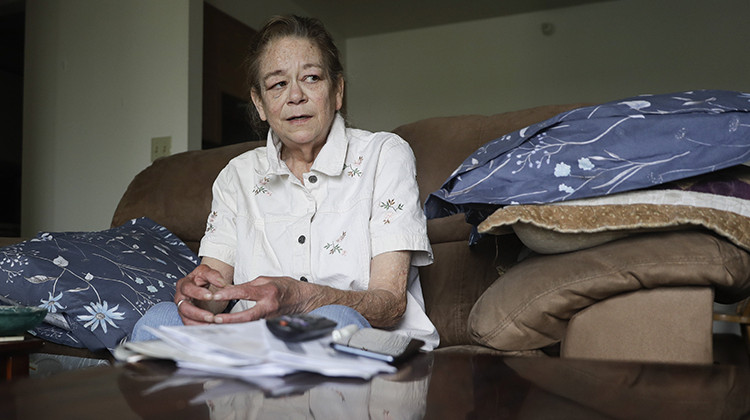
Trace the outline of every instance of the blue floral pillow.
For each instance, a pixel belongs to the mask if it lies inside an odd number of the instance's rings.
[[[165,228],[146,218],[139,218],[112,229],[96,232],[39,233],[35,239],[0,249],[0,299],[10,303],[48,308],[49,315],[34,332],[39,336],[53,342],[97,351],[105,348],[111,350],[128,337],[138,319],[155,303],[173,300],[176,281],[193,270],[198,264],[198,258],[181,240]]]
[[[750,93],[714,90],[698,90],[661,95],[643,95],[594,106],[574,109],[493,140],[480,147],[455,170],[438,191],[431,193],[424,204],[428,220],[464,212],[468,222],[476,226],[500,207],[521,204],[542,204],[602,196],[648,188],[742,164],[750,158]],[[479,238],[474,234],[471,239],[474,243]]]

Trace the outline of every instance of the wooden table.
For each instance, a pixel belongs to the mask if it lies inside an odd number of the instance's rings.
[[[180,375],[169,362],[153,362],[68,372],[42,379],[28,378],[0,384],[0,418],[38,419],[42,418],[171,419],[248,418],[316,418],[345,419],[372,418],[485,419],[597,419],[610,418],[687,419],[742,418],[750,413],[750,371],[745,367],[716,365],[706,366],[667,365],[582,361],[547,358],[504,358],[496,356],[435,352],[417,358],[402,366],[397,374],[377,377],[371,381],[329,379],[306,374],[296,380],[306,380],[308,389],[300,389],[297,393],[273,396],[279,385],[266,390],[231,380]]]
[[[16,341],[0,341],[0,374],[5,382],[17,378],[29,376],[29,353],[37,350],[41,348],[43,344],[42,340],[35,338],[27,338]]]

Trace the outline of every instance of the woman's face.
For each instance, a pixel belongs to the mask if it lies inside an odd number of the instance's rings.
[[[270,43],[261,57],[260,70],[260,92],[252,91],[252,99],[261,119],[268,122],[285,146],[294,148],[324,144],[336,113],[341,107],[343,102],[343,80],[329,80],[323,66],[322,55],[318,48],[307,39],[295,37],[284,37]]]

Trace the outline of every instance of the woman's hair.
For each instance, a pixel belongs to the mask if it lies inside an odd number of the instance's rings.
[[[278,39],[286,37],[295,37],[307,39],[315,45],[321,53],[325,75],[331,82],[333,90],[337,81],[344,78],[343,69],[339,56],[339,52],[330,34],[319,19],[290,15],[286,16],[275,16],[268,20],[260,31],[251,42],[246,62],[247,74],[247,82],[250,92],[261,93],[261,77],[260,72],[261,60],[269,44]],[[250,100],[248,107],[253,125],[259,135],[265,135],[268,129],[268,124],[261,120],[257,111]]]

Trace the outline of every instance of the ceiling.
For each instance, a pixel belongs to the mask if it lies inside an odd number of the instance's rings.
[[[357,37],[476,20],[600,2],[613,0],[433,0],[292,0],[296,4],[310,15],[318,18],[325,22],[327,26],[346,37]]]
[[[601,2],[614,0],[289,0],[311,16],[318,17],[332,30],[345,37],[356,37],[477,20]],[[0,15],[23,12],[25,0],[0,0]]]

